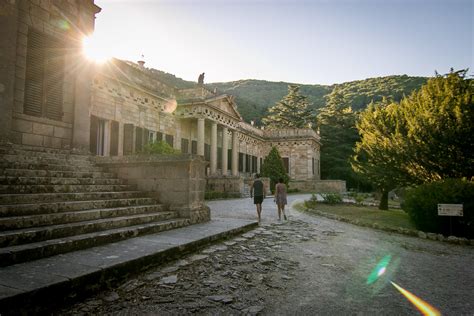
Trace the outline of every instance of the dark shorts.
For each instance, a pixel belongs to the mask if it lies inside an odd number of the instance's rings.
[[[262,196],[254,196],[254,204],[262,204],[264,197]]]

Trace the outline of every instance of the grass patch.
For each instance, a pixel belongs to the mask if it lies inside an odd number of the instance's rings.
[[[372,224],[376,223],[382,226],[397,228],[399,227],[409,229],[416,229],[410,220],[409,215],[400,210],[381,211],[376,207],[360,206],[339,204],[333,205],[318,203],[315,209],[322,212],[340,216],[348,219],[352,221],[356,220],[361,223]],[[306,209],[301,202],[301,204],[296,206],[296,209],[300,210],[305,209],[306,212],[311,213],[313,209]]]

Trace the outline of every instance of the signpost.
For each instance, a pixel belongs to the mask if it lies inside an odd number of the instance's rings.
[[[463,215],[463,204],[438,204],[438,216],[449,216],[450,220],[450,235],[452,235],[452,217],[454,216],[458,216],[462,217]]]

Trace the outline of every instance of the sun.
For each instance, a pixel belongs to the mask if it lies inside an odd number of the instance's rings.
[[[107,49],[103,47],[103,43],[96,37],[95,36],[91,36],[89,37],[84,37],[83,40],[83,52],[85,56],[89,59],[94,61],[98,63],[103,63],[109,60],[112,57],[107,53]]]

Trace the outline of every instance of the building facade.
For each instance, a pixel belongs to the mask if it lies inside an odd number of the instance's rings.
[[[244,179],[260,171],[263,160],[273,146],[278,148],[294,187],[311,188],[320,178],[320,139],[318,134],[310,129],[265,130],[244,122],[239,112],[233,96],[210,91],[201,83],[190,89],[178,89],[162,82],[157,78],[155,70],[145,68],[143,62],[136,63],[114,59],[102,65],[95,64],[83,57],[81,46],[83,38],[93,31],[95,15],[101,10],[90,0],[21,0],[0,3],[4,13],[0,18],[0,72],[0,141],[27,145],[88,151],[99,156],[122,156],[140,152],[145,144],[152,141],[163,140],[184,153],[200,155],[208,161],[207,174],[211,188],[222,179]]]

